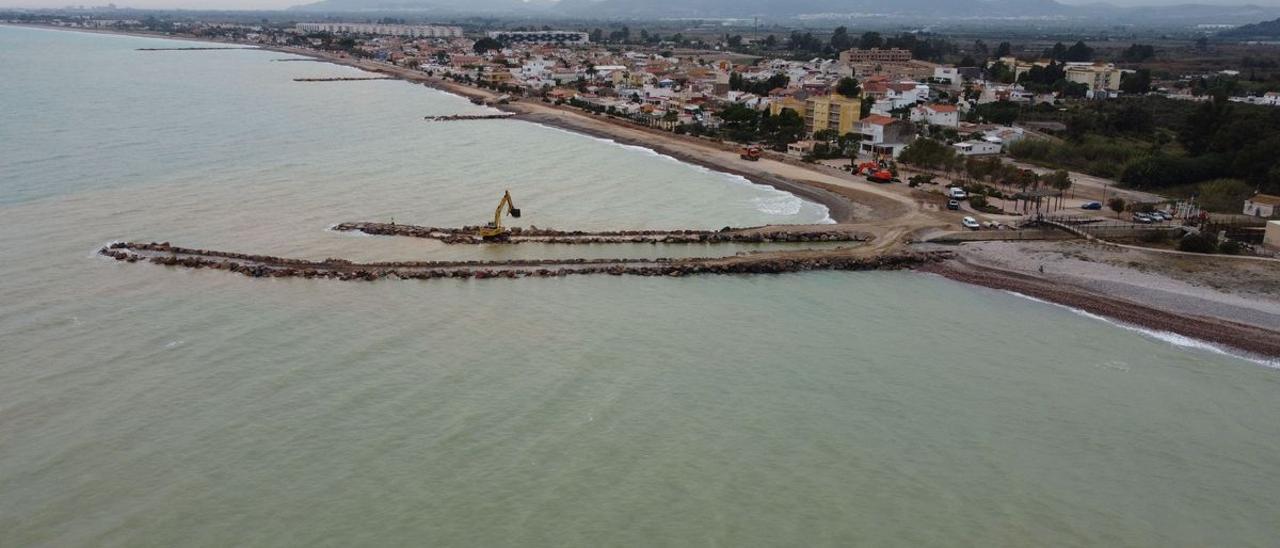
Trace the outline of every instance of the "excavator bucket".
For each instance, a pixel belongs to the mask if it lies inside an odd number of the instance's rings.
[[[516,208],[510,208],[510,215],[515,218],[517,218],[521,217],[521,213],[520,209]]]

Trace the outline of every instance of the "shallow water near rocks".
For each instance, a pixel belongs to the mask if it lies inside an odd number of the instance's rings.
[[[298,83],[291,78],[358,74],[350,69],[317,63],[277,63],[282,54],[257,51],[137,52],[169,41],[0,27],[0,426],[0,546],[440,545],[447,546],[687,545],[1271,545],[1280,533],[1280,372],[1245,360],[1162,341],[1057,307],[928,275],[899,272],[831,273],[662,279],[595,277],[517,280],[347,283],[285,279],[257,280],[229,274],[117,263],[91,254],[108,240],[168,240],[178,245],[311,258],[334,256],[363,260],[614,255],[614,246],[451,247],[418,240],[353,236],[326,230],[337,222],[366,220],[454,226],[484,222],[504,188],[511,188],[527,224],[565,229],[700,228],[823,220],[821,207],[761,208],[758,201],[789,196],[639,151],[515,120],[427,124],[420,117],[478,110],[463,99],[397,81]],[[661,246],[627,251],[655,256],[719,254],[721,248]]]

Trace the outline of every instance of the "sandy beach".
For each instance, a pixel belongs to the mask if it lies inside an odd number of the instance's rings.
[[[923,269],[958,281],[1007,290],[1104,316],[1124,323],[1216,343],[1266,357],[1280,357],[1280,264],[1267,262],[1216,260],[1212,257],[1187,257],[1100,245],[1077,240],[1060,241],[1002,242],[980,242],[957,245],[958,259]]]

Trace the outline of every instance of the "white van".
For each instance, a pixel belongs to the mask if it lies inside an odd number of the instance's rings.
[[[967,193],[963,188],[959,187],[950,187],[949,192],[950,198],[958,200],[963,200],[967,198]]]

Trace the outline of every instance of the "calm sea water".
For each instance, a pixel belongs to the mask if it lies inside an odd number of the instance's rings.
[[[421,116],[478,110],[462,99],[401,82],[295,83],[293,77],[353,74],[353,70],[260,51],[138,52],[137,47],[176,45],[160,40],[0,27],[0,546],[461,545],[495,546],[706,545],[992,545],[1271,546],[1280,533],[1280,372],[1262,364],[1124,329],[1053,305],[911,273],[816,273],[768,277],[616,278],[354,283],[251,279],[221,273],[118,264],[91,255],[104,241],[127,239],[306,257],[377,259],[617,254],[613,249],[518,246],[493,250],[337,234],[325,228],[340,221],[384,219],[447,226],[483,222],[503,189],[510,187],[529,224],[567,228],[720,226],[824,220],[825,210],[787,195],[641,151],[520,121],[426,124]],[[712,253],[687,247],[633,251],[661,255]]]

